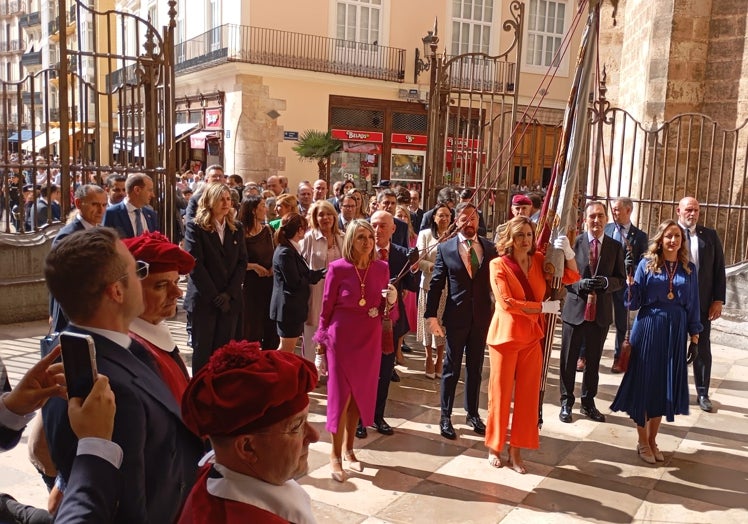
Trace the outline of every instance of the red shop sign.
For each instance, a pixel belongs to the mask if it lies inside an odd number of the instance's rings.
[[[425,135],[410,134],[398,133],[391,133],[391,143],[393,144],[413,146],[427,146],[427,136]]]
[[[461,138],[447,137],[447,147],[450,149],[455,149],[455,148],[459,150],[463,149],[478,150],[480,147],[480,140],[476,139],[467,139]]]
[[[361,131],[355,130],[332,129],[331,132],[332,137],[339,140],[347,141],[370,142],[383,142],[383,133],[381,132]]]

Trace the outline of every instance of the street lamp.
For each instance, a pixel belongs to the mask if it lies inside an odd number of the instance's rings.
[[[429,30],[427,35],[422,38],[423,46],[423,55],[425,59],[421,59],[421,51],[416,47],[415,54],[414,83],[418,83],[418,78],[421,72],[429,71],[431,67],[431,61],[436,55],[436,51],[439,40],[434,31]]]

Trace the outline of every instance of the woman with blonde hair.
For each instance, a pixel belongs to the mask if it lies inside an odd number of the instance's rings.
[[[213,351],[231,340],[241,336],[243,307],[242,284],[246,270],[247,259],[243,227],[234,217],[235,213],[231,199],[231,191],[226,184],[214,183],[206,186],[199,201],[194,221],[187,224],[185,234],[185,250],[195,258],[196,264],[191,272],[184,301],[185,310],[190,313],[192,318],[193,374],[206,364]]]
[[[342,467],[343,450],[352,470],[361,472],[364,468],[353,451],[354,436],[359,416],[365,426],[373,424],[382,348],[382,322],[385,306],[391,309],[390,315],[394,322],[398,318],[397,297],[397,291],[389,283],[389,268],[386,262],[377,260],[373,228],[367,221],[359,219],[351,222],[346,230],[342,252],[343,258],[330,262],[325,284],[318,330],[315,338],[319,343],[318,351],[320,367],[329,369],[326,429],[332,434],[332,449],[330,457],[332,478],[340,483],[348,478]]]
[[[535,248],[535,226],[528,217],[518,216],[508,221],[496,246],[499,256],[490,262],[490,280],[496,305],[487,336],[490,364],[488,411],[485,440],[489,452],[488,461],[494,467],[502,467],[500,453],[506,442],[508,446],[508,465],[519,473],[527,473],[521,455],[521,448],[535,449],[539,448],[538,409],[542,362],[541,341],[544,337],[545,314],[560,314],[560,300],[548,300],[550,292],[548,282],[553,276],[546,272],[543,254]],[[566,236],[559,236],[554,242],[554,247],[564,252],[565,263],[562,282],[567,285],[580,279],[574,253]],[[514,407],[511,417],[511,441],[506,441],[513,395]]]
[[[296,196],[289,194],[282,194],[275,198],[275,211],[278,218],[269,222],[274,231],[277,231],[280,225],[282,218],[291,213],[298,213],[298,201]]]
[[[658,228],[656,235],[651,239],[648,252],[642,256],[633,278],[629,277],[628,288],[624,295],[631,310],[639,310],[633,325],[630,338],[631,350],[629,365],[611,407],[613,411],[625,411],[635,423],[638,437],[637,452],[642,461],[652,464],[666,460],[655,442],[663,415],[668,422],[673,422],[675,414],[689,414],[688,363],[697,355],[699,335],[703,328],[700,319],[699,294],[696,268],[689,260],[689,253],[681,227],[673,220],[665,220]],[[691,343],[686,351],[687,337]]]
[[[338,218],[333,205],[328,200],[319,200],[311,205],[309,212],[311,226],[300,243],[302,256],[312,270],[326,270],[329,263],[342,257],[343,235],[340,231],[338,225]],[[314,349],[316,345],[313,338],[318,326],[324,288],[323,281],[311,285],[307,318],[304,324],[303,345],[303,356],[308,359],[314,359]]]

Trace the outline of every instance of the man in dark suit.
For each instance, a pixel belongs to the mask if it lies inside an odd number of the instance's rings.
[[[420,231],[420,225],[422,221],[425,211],[420,207],[421,203],[421,196],[419,191],[411,189],[410,191],[410,204],[407,206],[411,214],[411,221],[414,228],[418,227]]]
[[[699,336],[698,353],[693,363],[694,377],[699,407],[704,411],[712,412],[712,404],[709,398],[709,391],[712,362],[711,346],[710,342],[711,322],[719,318],[726,299],[726,281],[724,252],[716,231],[698,224],[700,208],[697,200],[692,197],[685,197],[678,203],[677,214],[679,223],[684,230],[685,239],[689,248],[691,261],[696,265],[698,276],[700,310],[703,329]]]
[[[614,221],[605,225],[604,234],[621,243],[624,251],[624,264],[627,275],[633,275],[643,254],[648,250],[648,238],[646,233],[639,229],[631,223],[631,216],[633,208],[633,201],[627,197],[619,197],[612,201],[611,208]],[[623,371],[619,365],[620,347],[625,338],[629,311],[624,304],[624,298],[625,288],[613,293],[613,299],[614,317],[616,332],[614,360],[611,370],[614,375]]]
[[[574,394],[576,366],[581,344],[585,342],[586,364],[582,384],[581,413],[595,421],[604,422],[606,417],[597,410],[594,400],[598,389],[600,360],[603,346],[612,318],[612,294],[623,288],[626,279],[622,245],[604,234],[604,227],[607,221],[606,206],[601,202],[589,202],[585,208],[586,232],[578,236],[574,245],[576,263],[582,278],[577,282],[566,287],[568,291],[562,312],[562,342],[560,362],[560,377],[561,409],[559,417],[562,422],[568,423],[572,421],[571,410],[575,400]]]
[[[144,309],[140,279],[147,276],[149,266],[137,263],[114,230],[107,228],[94,228],[72,234],[53,247],[45,262],[45,276],[48,287],[72,322],[68,330],[91,336],[95,344],[97,369],[109,378],[111,388],[118,400],[112,439],[122,448],[124,458],[121,469],[123,491],[112,522],[173,522],[196,477],[197,463],[202,453],[202,442],[185,427],[181,419],[180,407],[159,373],[159,369],[146,349],[128,336],[128,326]],[[61,399],[50,399],[43,409],[45,430],[52,458],[64,480],[70,480],[72,466],[78,444],[68,419],[67,404]],[[94,486],[95,494],[106,488]]]
[[[341,211],[338,217],[338,224],[341,232],[345,232],[348,224],[355,218],[357,203],[353,197],[349,196],[344,196],[341,205]]]
[[[393,324],[393,348],[397,343],[398,339],[410,330],[404,306],[403,293],[406,290],[414,292],[418,290],[420,285],[420,272],[412,273],[409,269],[410,264],[417,260],[417,251],[413,260],[409,259],[410,250],[390,242],[395,230],[394,217],[386,211],[380,210],[373,214],[370,221],[375,233],[375,247],[380,259],[388,262],[391,280],[397,278],[403,269],[408,268],[404,276],[395,286],[397,291],[398,319]],[[381,355],[381,360],[373,427],[380,433],[386,435],[393,435],[393,429],[384,419],[384,413],[390,384],[395,364],[395,352]],[[359,438],[366,436],[365,429],[359,426],[356,433]]]
[[[493,243],[477,234],[479,220],[476,208],[470,203],[460,203],[455,210],[458,235],[438,245],[430,287],[427,296],[424,316],[432,333],[444,337],[444,331],[436,317],[441,295],[445,290],[448,294],[442,322],[446,331],[446,350],[441,385],[441,409],[440,432],[443,437],[453,440],[457,437],[451,421],[456,388],[460,376],[463,354],[466,355],[465,405],[467,415],[466,422],[480,435],[485,434],[485,426],[479,415],[479,395],[487,332],[492,316],[491,288],[489,280],[489,262],[498,255]]]
[[[154,194],[153,187],[153,182],[150,176],[140,173],[129,176],[126,182],[127,197],[121,202],[106,209],[103,225],[117,229],[121,238],[131,238],[139,235],[146,231],[159,231],[158,215],[149,205]]]
[[[393,217],[397,206],[397,198],[395,192],[390,189],[384,189],[377,194],[378,210],[387,211],[391,216],[392,214],[395,225],[395,231],[391,239],[392,243],[399,245],[407,249],[410,247],[408,235],[408,225],[403,221]]]
[[[78,187],[75,192],[74,201],[77,212],[75,217],[59,230],[52,244],[53,247],[66,237],[78,231],[92,228],[101,224],[107,207],[107,194],[100,186],[93,184],[86,184]],[[52,332],[60,332],[67,326],[68,320],[54,298],[50,294],[50,314],[52,318]]]
[[[199,187],[190,198],[185,212],[184,219],[185,226],[194,220],[197,210],[199,201],[207,184],[216,183],[223,183],[225,180],[225,175],[222,165],[210,165],[206,171],[204,184]]]
[[[460,202],[469,202],[473,204],[473,205],[477,205],[477,203],[474,199],[474,192],[471,188],[466,188],[461,191],[460,196]],[[487,230],[483,216],[481,211],[477,210],[478,215],[479,219],[479,225],[477,233],[481,236],[486,236]]]
[[[37,227],[47,224],[48,220],[60,222],[61,218],[61,210],[59,202],[60,194],[60,188],[55,184],[50,184],[41,188],[40,197],[36,200],[36,205],[29,208],[28,213],[35,213],[35,220],[26,219],[28,222]]]

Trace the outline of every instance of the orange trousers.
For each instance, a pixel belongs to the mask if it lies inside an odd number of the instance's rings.
[[[488,414],[485,441],[487,447],[497,453],[503,449],[508,431],[512,395],[514,391],[514,407],[511,426],[511,434],[509,443],[512,447],[534,449],[539,447],[538,413],[539,391],[542,368],[542,350],[539,342],[532,346],[518,351],[514,350],[506,351],[489,345],[490,373],[488,395]]]

